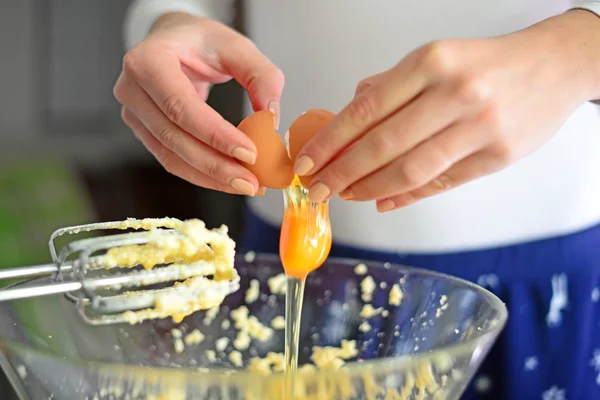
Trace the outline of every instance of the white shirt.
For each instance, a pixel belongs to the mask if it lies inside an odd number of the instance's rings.
[[[357,82],[362,79],[391,67],[412,50],[432,40],[447,38],[488,37],[521,29],[580,4],[566,0],[405,0],[401,1],[327,0],[282,1],[278,0],[245,1],[247,34],[268,57],[284,71],[286,82],[281,107],[281,132],[285,132],[294,119],[309,108],[322,108],[337,112],[352,99]],[[532,155],[507,169],[402,209],[384,214],[377,213],[374,203],[354,203],[333,199],[330,206],[334,240],[340,243],[378,250],[405,252],[438,252],[468,250],[505,245],[570,233],[598,223],[600,218],[600,109],[596,104],[586,103],[576,110],[553,139]],[[228,22],[231,17],[231,1],[221,0],[138,0],[133,3],[126,21],[126,40],[129,47],[143,38],[154,20],[167,11],[184,11],[197,15],[212,17]],[[282,193],[268,189],[266,197],[249,199],[251,209],[272,225],[280,224],[283,212]],[[252,110],[247,102],[246,113]]]

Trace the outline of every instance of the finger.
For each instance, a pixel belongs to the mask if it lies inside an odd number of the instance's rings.
[[[355,93],[355,97],[362,92],[371,87],[374,83],[380,81],[378,80],[384,79],[386,75],[389,71],[379,73],[372,76],[364,79],[359,82],[356,88]]]
[[[417,70],[413,71],[412,63],[401,63],[390,72],[386,79],[378,81],[355,97],[326,127],[309,141],[300,152],[295,163],[295,172],[301,176],[311,175],[319,170],[344,148],[357,139],[368,129],[377,124],[399,109],[424,90],[427,83],[426,76]]]
[[[318,202],[338,193],[360,179],[383,167],[436,133],[445,129],[460,116],[464,108],[460,103],[451,101],[447,90],[439,88],[430,88],[396,113],[371,129],[348,150],[338,156],[315,175],[311,180],[310,195],[311,201]]]
[[[437,195],[460,186],[483,176],[488,175],[497,171],[501,168],[501,164],[495,159],[485,152],[479,152],[460,161],[445,172],[441,174],[431,181],[423,186],[410,192],[398,195],[385,199],[377,201],[377,208],[379,212],[385,212],[407,206],[425,198]]]
[[[284,76],[282,71],[277,67],[258,49],[254,43],[247,38],[240,35],[236,31],[235,35],[221,35],[214,48],[219,48],[218,57],[226,73],[230,75],[246,89],[254,111],[258,111],[269,107],[279,118],[279,103],[284,85]]]
[[[480,150],[487,142],[486,136],[481,134],[468,120],[454,125],[420,144],[403,156],[395,160],[379,170],[363,178],[350,186],[344,195],[351,193],[355,200],[363,201],[368,200],[381,199],[411,191],[424,185],[459,161]]]
[[[238,163],[206,145],[171,122],[158,108],[141,88],[132,85],[131,89],[128,93],[128,107],[165,148],[175,153],[191,166],[223,184],[230,185],[235,178],[235,184],[239,186],[240,182],[246,182],[247,194],[252,195],[258,190],[258,180],[251,172]]]
[[[225,83],[232,79],[232,76],[222,73],[207,62],[206,58],[199,58],[185,57],[179,54],[179,58],[182,72],[193,82],[198,81],[207,84],[218,84]]]
[[[256,157],[255,143],[215,111],[199,97],[193,84],[182,70],[182,65],[177,57],[164,50],[159,56],[149,51],[134,53],[124,60],[124,70],[126,77],[133,82],[137,82],[169,120],[209,146],[224,154],[231,156],[249,164],[254,164]],[[121,94],[125,97],[126,93],[122,90]]]
[[[192,85],[197,95],[202,101],[206,102],[209,95],[210,89],[212,85],[208,80],[197,77],[191,72],[186,72],[186,76],[189,78]]]
[[[197,186],[211,189],[232,194],[245,194],[229,185],[223,184],[193,168],[174,153],[164,147],[131,111],[124,107],[122,113],[122,117],[125,122],[132,130],[134,134],[147,149],[167,171]]]

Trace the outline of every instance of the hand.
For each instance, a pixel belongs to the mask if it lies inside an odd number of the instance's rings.
[[[280,98],[284,82],[283,75],[255,46],[250,40],[233,30],[217,22],[180,13],[163,15],[156,23],[147,38],[128,52],[123,59],[123,70],[114,88],[114,95],[122,105],[122,118],[144,145],[169,172],[199,186],[231,193],[249,195],[264,194],[264,188],[259,188],[258,180],[252,173],[235,161],[236,159],[252,165],[256,160],[256,148],[250,139],[205,103],[211,83],[224,83],[233,77],[247,90],[255,111],[268,107],[278,115]]]
[[[590,55],[600,36],[600,22],[596,16],[585,11],[573,11],[518,32],[490,39],[438,41],[417,49],[391,69],[361,82],[354,98],[327,127],[310,141],[299,154],[295,166],[297,175],[312,176],[309,195],[312,201],[322,201],[339,193],[342,198],[360,201],[376,200],[378,211],[383,212],[406,206],[416,201],[448,190],[503,168],[527,155],[548,140],[577,106],[598,94],[597,55]],[[591,33],[596,33],[594,40],[589,39]]]

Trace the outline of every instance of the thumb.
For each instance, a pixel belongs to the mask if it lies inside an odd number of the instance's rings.
[[[234,38],[226,38],[231,41],[219,47],[219,57],[222,68],[247,90],[254,112],[268,108],[275,113],[278,124],[279,118],[279,103],[284,85],[284,76],[282,71],[277,67],[247,38],[239,34]]]

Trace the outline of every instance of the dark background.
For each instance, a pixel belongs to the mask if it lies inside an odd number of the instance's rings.
[[[122,24],[128,2],[121,0],[0,0],[0,183],[0,268],[48,261],[46,242],[51,231],[59,226],[103,220],[116,220],[131,217],[156,217],[201,218],[211,227],[226,223],[233,238],[238,239],[243,226],[242,214],[243,198],[215,192],[196,187],[165,172],[137,141],[120,120],[119,107],[112,95],[112,87],[119,74],[123,55]],[[246,93],[234,82],[213,87],[208,102],[228,120],[237,125],[242,117],[242,100]],[[0,371],[0,400],[14,399],[10,386]],[[243,32],[241,7],[238,0],[238,14],[235,26]]]

